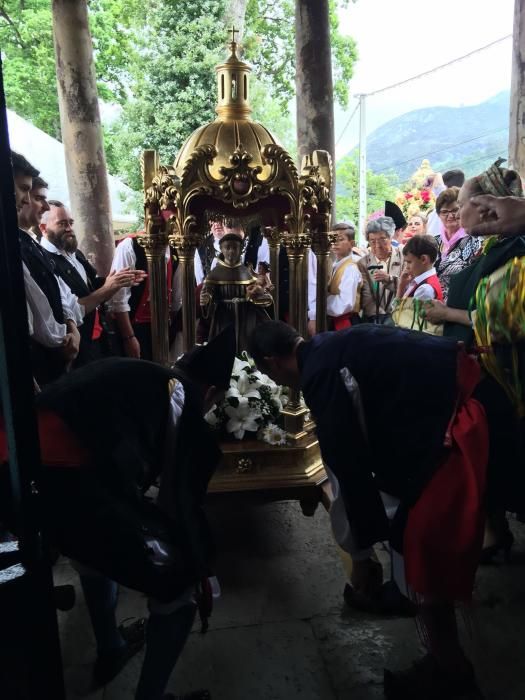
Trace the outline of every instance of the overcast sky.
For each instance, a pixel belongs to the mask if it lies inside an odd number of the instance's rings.
[[[357,39],[359,57],[350,86],[351,99],[348,111],[336,108],[335,123],[336,140],[340,139],[336,152],[337,158],[349,151],[357,143],[359,121],[357,113],[341,139],[341,135],[356,102],[352,95],[376,90],[432,68],[475,50],[512,32],[514,0],[441,0],[434,2],[423,2],[419,0],[358,0],[347,9],[341,12],[341,31]],[[441,105],[457,106],[478,103],[510,87],[512,41],[509,39],[455,65],[404,86],[367,99],[367,129],[369,133],[386,121],[411,110]],[[486,131],[487,125],[481,125],[481,131]]]

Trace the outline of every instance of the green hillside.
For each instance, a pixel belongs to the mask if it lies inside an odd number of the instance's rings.
[[[451,168],[462,168],[468,176],[479,173],[499,156],[507,157],[508,148],[509,103],[510,94],[507,90],[478,105],[463,107],[436,107],[413,111],[389,121],[369,135],[367,145],[368,167],[375,173],[392,173],[396,181],[403,183],[417,169],[424,158],[429,159],[434,169],[442,172]],[[356,148],[349,155],[357,154]]]

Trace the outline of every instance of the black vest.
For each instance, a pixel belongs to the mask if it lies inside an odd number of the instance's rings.
[[[92,292],[100,287],[104,282],[103,278],[99,278],[94,268],[80,251],[76,251],[75,255],[86,271],[88,281],[86,283],[81,275],[70,261],[65,257],[58,253],[48,253],[52,258],[55,265],[56,272],[78,298],[83,298],[89,296]],[[79,327],[82,343],[87,344],[91,343],[96,314],[95,309],[84,316],[82,325]]]
[[[58,323],[64,323],[64,316],[59,286],[55,274],[55,267],[54,262],[50,255],[24,231],[19,230],[19,234],[21,254],[22,259],[34,280],[46,297],[49,303],[55,319]]]
[[[140,284],[131,288],[131,293],[129,301],[130,311],[129,313],[131,321],[133,322],[135,315],[142,298],[147,280],[143,280]],[[136,259],[135,268],[137,270],[141,270],[147,273],[148,271],[148,267],[146,255],[143,247],[139,245],[139,244],[135,236],[131,238]],[[174,273],[177,268],[179,263],[177,254],[172,252],[170,247],[170,251],[172,263],[172,273]]]
[[[197,249],[204,273],[205,278],[211,270],[211,266],[216,254],[214,243],[214,236],[210,233],[205,238],[202,244]]]

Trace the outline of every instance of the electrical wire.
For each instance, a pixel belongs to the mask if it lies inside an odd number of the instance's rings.
[[[356,113],[360,106],[360,103],[358,102],[355,107],[351,115],[339,136],[335,144],[336,148],[337,147],[347,129],[350,125]]]
[[[416,75],[398,82],[370,92],[365,94],[367,97],[379,94],[388,90],[396,88],[431,74],[468,58],[480,52],[488,49],[508,39],[512,38],[512,34],[508,34],[464,55]]]
[[[466,59],[480,52],[488,49],[512,37],[512,35],[508,34],[460,57],[453,59],[446,63],[393,84],[368,93],[363,93],[365,97],[376,95],[386,91],[403,85],[431,74],[456,63]],[[353,119],[359,107],[360,103],[358,102],[348,121],[339,136],[335,145],[339,144],[342,138]]]
[[[501,132],[502,131],[508,130],[508,127],[502,127],[502,128],[486,132],[476,137],[452,144],[450,144],[437,150],[416,156],[413,157],[404,161],[388,165],[375,171],[377,174],[412,162],[416,160],[424,159],[436,154],[450,149],[459,146],[478,140],[486,136]]]

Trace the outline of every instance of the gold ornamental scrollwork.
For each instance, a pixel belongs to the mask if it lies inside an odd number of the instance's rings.
[[[299,251],[304,249],[310,247],[312,239],[310,235],[306,234],[296,235],[282,234],[280,240],[286,247],[290,249]]]
[[[219,189],[225,202],[231,201],[235,207],[247,207],[251,202],[259,199],[262,193],[262,188],[257,176],[262,172],[262,167],[259,165],[253,167],[249,165],[253,159],[253,155],[246,151],[241,142],[229,157],[230,167],[223,166],[218,170],[224,179],[219,185]]]

